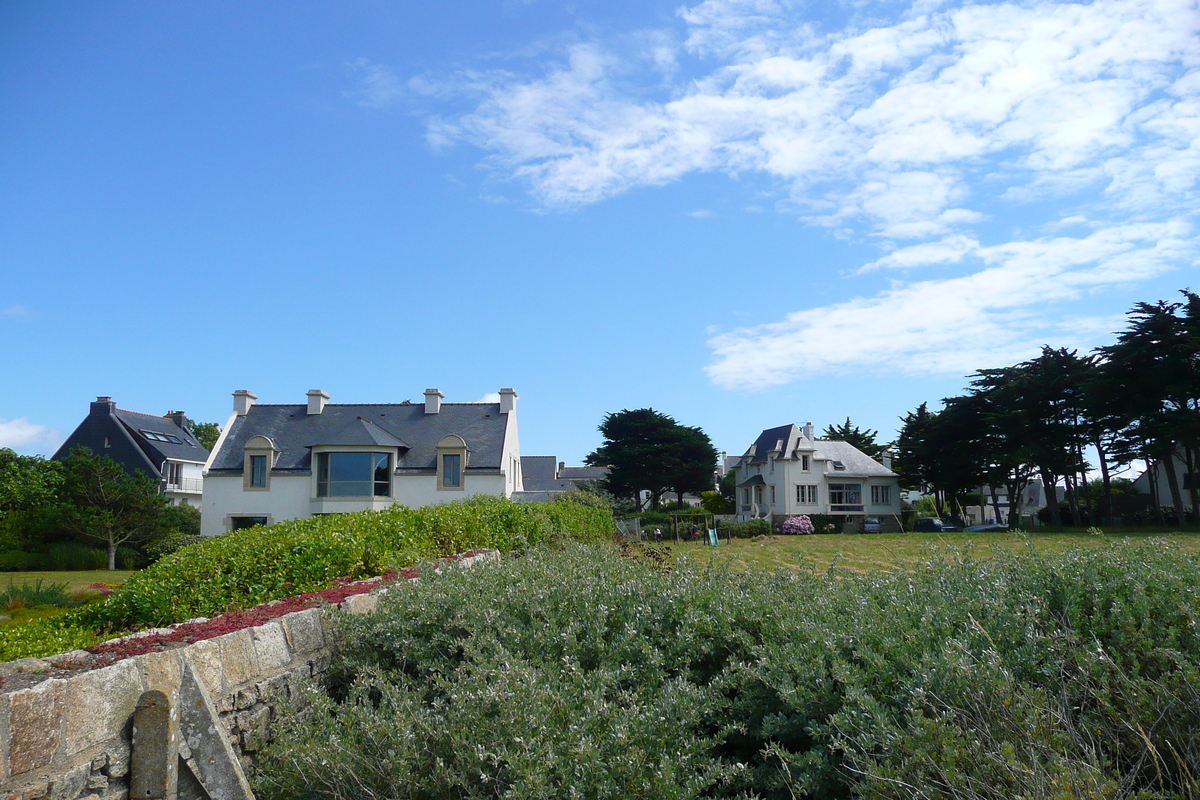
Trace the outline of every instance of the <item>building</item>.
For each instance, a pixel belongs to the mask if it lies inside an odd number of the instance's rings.
[[[524,488],[522,494],[513,498],[528,502],[543,502],[584,487],[588,484],[602,480],[607,475],[608,467],[568,467],[555,456],[521,456],[521,468]]]
[[[159,481],[162,493],[174,504],[201,506],[203,487],[203,467],[210,454],[187,430],[187,418],[183,411],[170,411],[162,417],[117,408],[111,397],[101,396],[90,404],[89,414],[53,455],[52,460],[63,460],[74,447],[84,446],[95,454],[109,456],[131,474],[141,473]]]
[[[739,521],[766,517],[776,526],[790,516],[818,514],[843,516],[845,523],[858,524],[865,517],[899,517],[901,502],[897,476],[887,467],[846,442],[815,439],[812,423],[806,423],[803,429],[793,424],[764,430],[732,469],[736,474],[737,497],[736,508]]]
[[[505,387],[497,403],[445,403],[439,389],[426,389],[424,404],[333,404],[324,390],[310,390],[304,404],[258,404],[253,393],[242,389],[233,393],[233,411],[207,463],[201,533],[210,536],[245,527],[328,514],[381,509],[397,503],[412,507],[444,503],[480,494],[509,497],[523,489],[516,411],[517,392]]]

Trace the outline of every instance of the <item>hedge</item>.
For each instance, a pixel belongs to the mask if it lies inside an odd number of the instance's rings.
[[[116,631],[175,623],[199,616],[207,617],[292,595],[325,589],[338,577],[364,578],[379,575],[391,567],[401,567],[475,548],[494,548],[505,552],[529,547],[559,536],[586,543],[606,540],[614,533],[610,511],[569,500],[524,504],[497,497],[477,497],[453,503],[414,509],[398,505],[383,511],[332,515],[235,531],[183,548],[129,578],[104,601],[58,616],[33,627],[47,631]],[[0,631],[0,654],[10,636],[10,628]]]

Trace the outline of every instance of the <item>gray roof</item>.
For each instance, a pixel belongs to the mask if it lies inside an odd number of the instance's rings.
[[[437,443],[447,434],[456,434],[466,441],[469,453],[467,472],[500,470],[508,415],[502,414],[498,403],[442,403],[438,414],[425,414],[425,404],[330,404],[319,414],[308,415],[306,405],[255,404],[245,416],[236,417],[209,469],[210,473],[242,473],[245,442],[257,434],[272,439],[280,453],[272,471],[311,471],[311,447],[319,445],[363,445],[399,448],[397,472],[436,472]]]
[[[566,480],[600,480],[606,477],[608,473],[609,467],[605,466],[599,466],[595,467],[563,467],[558,473],[560,478]]]
[[[159,461],[169,459],[205,462],[208,457],[208,451],[189,434],[168,418],[120,409],[113,409],[112,415],[135,434],[139,445],[154,460],[154,451],[162,457]],[[156,434],[169,440],[163,441],[153,435]]]
[[[791,424],[763,430],[753,445],[753,455],[744,456],[740,465],[767,463],[769,452],[779,451],[777,458],[792,458],[797,451],[810,453],[815,461],[839,461],[845,466],[844,470],[830,470],[829,474],[844,474],[848,476],[868,477],[872,476],[885,477],[894,476],[893,472],[847,442],[821,439],[808,440],[798,426]]]
[[[557,456],[520,456],[523,483],[528,486],[530,482],[554,482],[557,477]]]

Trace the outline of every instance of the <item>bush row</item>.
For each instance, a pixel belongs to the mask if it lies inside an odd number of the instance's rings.
[[[618,558],[611,549],[539,551],[521,559],[424,580],[385,598],[377,615],[338,620],[348,637],[328,693],[314,695],[315,713],[287,720],[253,780],[260,798],[428,797],[437,798],[653,797],[871,798],[1193,797],[1200,767],[1200,562],[1157,544],[1113,546],[1052,556],[1001,553],[992,561],[935,557],[916,572],[743,575]]]
[[[450,504],[413,509],[398,505],[383,511],[332,515],[231,532],[181,549],[132,576],[104,602],[74,612],[59,623],[94,628],[122,629],[135,626],[159,626],[199,616],[210,616],[291,595],[327,588],[336,577],[362,578],[381,574],[390,567],[400,567],[474,548],[494,548],[506,552],[535,545],[557,536],[593,543],[611,537],[613,526],[609,511],[568,500],[524,504],[497,497],[478,497]]]

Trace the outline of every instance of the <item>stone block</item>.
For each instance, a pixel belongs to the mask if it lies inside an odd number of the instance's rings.
[[[49,788],[49,800],[75,800],[84,792],[90,772],[90,762],[81,764],[57,775],[53,780]]]
[[[227,683],[227,692],[231,692],[237,687],[258,677],[259,673],[253,641],[250,630],[246,629],[223,635],[214,640],[220,643],[221,659]]]
[[[294,681],[293,672],[289,672],[274,676],[263,681],[257,686],[259,697],[265,700],[271,699],[286,698],[289,693],[289,687]]]
[[[35,798],[43,798],[47,796],[49,792],[49,783],[47,779],[42,779],[23,786],[11,792],[7,796],[7,800],[32,800]]]
[[[133,714],[143,689],[141,675],[134,660],[126,659],[106,667],[74,676],[68,681],[66,706],[65,749],[66,754],[74,754],[119,737],[126,722]]]
[[[251,630],[259,670],[264,673],[275,671],[285,666],[291,662],[291,655],[289,651],[283,626],[277,622],[273,621],[264,625],[256,627]]]
[[[178,650],[172,650],[161,652],[151,653],[136,657],[134,661],[140,670],[146,690],[155,690],[160,691],[169,696],[177,690],[180,679],[182,667],[182,652]]]
[[[249,708],[259,702],[259,694],[256,686],[252,686],[247,688],[239,690],[236,694],[234,702],[234,708],[238,710],[243,710]]]
[[[268,740],[268,727],[270,719],[270,713],[267,706],[261,705],[238,716],[238,727],[241,732],[241,748],[244,752],[251,753],[257,752]]]
[[[219,639],[208,639],[190,645],[186,650],[186,659],[190,662],[209,693],[215,698],[225,696],[229,691],[222,666],[221,644]]]
[[[330,653],[320,653],[312,658],[309,662],[311,673],[314,677],[319,676],[329,669],[332,661],[332,657]]]
[[[378,597],[372,594],[353,595],[343,602],[342,607],[350,613],[355,614],[367,614],[372,613],[377,609],[379,601]]]
[[[86,788],[89,790],[106,789],[109,784],[109,779],[102,775],[94,775],[88,778]]]
[[[119,749],[109,752],[108,757],[108,763],[104,772],[111,778],[122,778],[129,774],[129,766],[130,752],[128,746],[124,746]]]
[[[9,721],[9,767],[12,774],[19,774],[49,764],[59,747],[61,721],[64,709],[67,681],[53,678],[34,687],[11,695]]]
[[[281,618],[291,651],[296,654],[306,654],[323,648],[326,644],[324,610],[317,608],[290,613]]]

